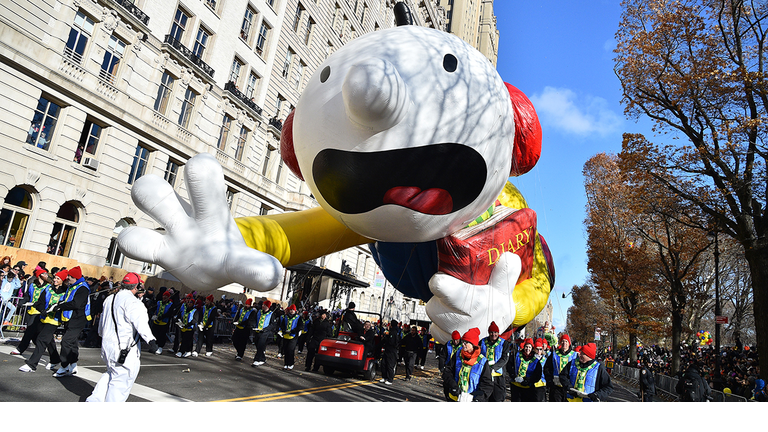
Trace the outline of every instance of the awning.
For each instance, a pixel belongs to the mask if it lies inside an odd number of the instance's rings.
[[[370,286],[370,284],[356,279],[352,277],[335,272],[331,270],[305,263],[301,263],[290,267],[286,267],[286,269],[300,274],[312,276],[325,276],[348,283],[354,286],[365,288]]]

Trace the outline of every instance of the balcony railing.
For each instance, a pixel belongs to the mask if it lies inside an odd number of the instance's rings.
[[[283,130],[282,129],[283,124],[282,121],[278,120],[279,119],[272,117],[274,118],[270,118],[269,122],[269,126],[273,127],[279,131]]]
[[[235,97],[258,115],[262,115],[262,108],[258,106],[255,102],[251,100],[237,88],[234,82],[230,81],[224,85],[224,90],[230,93]]]
[[[169,34],[164,37],[164,43],[170,45],[182,55],[186,59],[199,68],[213,80],[214,70],[198,56],[176,39]]]
[[[148,24],[150,17],[140,9],[130,0],[113,0],[133,15],[145,25],[148,26]]]

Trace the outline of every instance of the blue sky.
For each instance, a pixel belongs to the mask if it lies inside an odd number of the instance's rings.
[[[543,131],[542,155],[536,167],[530,172],[512,180],[538,215],[538,229],[547,241],[553,254],[556,271],[556,286],[550,298],[554,307],[553,320],[558,330],[564,328],[568,308],[572,305],[571,298],[562,299],[562,294],[569,292],[572,286],[584,283],[588,277],[586,262],[586,237],[583,224],[586,203],[582,173],[584,163],[592,156],[600,152],[619,153],[623,132],[644,133],[651,138],[650,127],[625,118],[621,102],[621,86],[613,71],[614,36],[621,17],[620,2],[614,0],[572,1],[553,0],[525,1],[498,0],[493,4],[500,36],[497,70],[503,79],[523,91],[532,101],[539,116]]]

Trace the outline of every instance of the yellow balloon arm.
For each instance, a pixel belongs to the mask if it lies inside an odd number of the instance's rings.
[[[234,219],[246,243],[250,247],[273,256],[279,260],[283,266],[289,266],[305,262],[328,254],[374,241],[355,233],[340,223],[319,206],[308,210],[274,215],[253,216]]]
[[[546,306],[550,292],[549,273],[540,238],[537,234],[531,277],[517,284],[513,292],[513,298],[516,308],[516,315],[512,325],[518,327],[526,324],[532,320]]]

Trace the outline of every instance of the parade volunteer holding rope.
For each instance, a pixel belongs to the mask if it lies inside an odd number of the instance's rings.
[[[140,368],[140,349],[139,336],[148,342],[150,351],[155,353],[157,345],[148,323],[148,317],[146,308],[138,297],[144,292],[139,276],[135,273],[128,273],[121,282],[121,290],[105,299],[98,331],[103,339],[102,343],[101,356],[107,367],[106,371],[96,385],[91,395],[87,398],[87,402],[123,402],[127,400]]]

